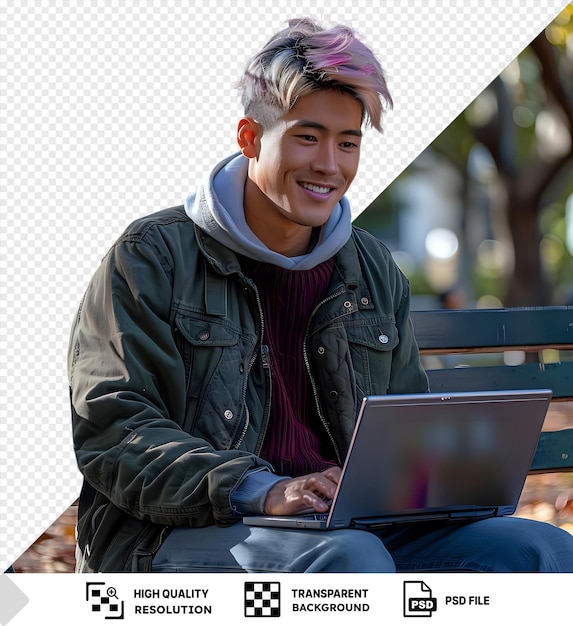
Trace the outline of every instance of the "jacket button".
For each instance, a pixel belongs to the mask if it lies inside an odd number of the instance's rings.
[[[380,343],[384,344],[388,343],[389,339],[387,335],[383,334],[382,333],[379,337],[379,339]]]
[[[319,346],[317,350],[318,354],[322,356],[323,355],[325,354],[325,348],[323,346]]]
[[[225,419],[230,420],[233,418],[233,412],[230,410],[226,410],[224,413],[224,415]]]
[[[199,339],[202,341],[206,341],[208,338],[209,340],[210,335],[209,331],[205,330],[199,334]]]
[[[343,306],[348,309],[351,309],[352,307],[352,302],[347,300],[348,301],[345,301]]]
[[[333,390],[329,392],[329,395],[330,399],[334,400],[338,398],[338,392],[334,390]]]
[[[369,304],[369,299],[366,297],[362,297],[361,300],[362,305],[366,306],[367,305]]]

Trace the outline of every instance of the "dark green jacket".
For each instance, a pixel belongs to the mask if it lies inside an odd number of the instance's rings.
[[[264,321],[254,284],[242,274],[236,255],[199,230],[187,216],[182,206],[135,221],[109,251],[87,289],[71,332],[69,367],[74,443],[78,465],[85,479],[79,508],[79,547],[90,551],[89,567],[109,572],[141,567],[132,561],[133,550],[147,543],[153,552],[161,538],[161,528],[177,526],[229,525],[236,521],[229,502],[230,493],[246,471],[269,464],[259,457],[269,418],[271,383],[263,349]],[[409,316],[409,283],[393,262],[388,249],[369,234],[354,227],[350,240],[335,257],[335,271],[327,294],[310,319],[303,352],[326,436],[332,439],[342,464],[351,437],[358,407],[363,395],[428,391],[427,379],[421,366]]]

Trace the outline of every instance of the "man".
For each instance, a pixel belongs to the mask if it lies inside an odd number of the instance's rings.
[[[240,83],[245,114],[237,126],[238,153],[216,166],[185,206],[163,211],[133,223],[110,250],[88,287],[71,334],[69,361],[74,443],[79,467],[85,478],[79,505],[78,567],[79,571],[212,571],[375,572],[415,569],[510,571],[573,570],[572,538],[560,529],[523,520],[495,520],[460,526],[408,526],[378,534],[353,530],[323,532],[246,527],[240,519],[250,513],[294,514],[305,510],[326,511],[337,484],[363,395],[428,391],[409,317],[409,286],[385,247],[369,235],[353,227],[345,195],[358,169],[363,127],[369,124],[380,130],[383,109],[392,104],[381,65],[347,27],[324,29],[307,19],[292,21],[251,60]]]

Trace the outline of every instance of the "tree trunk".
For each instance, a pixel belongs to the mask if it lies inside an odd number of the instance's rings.
[[[504,305],[509,306],[541,306],[551,304],[551,287],[542,266],[540,250],[541,235],[538,222],[539,218],[539,207],[538,198],[533,195],[526,195],[519,192],[519,182],[514,180],[508,187],[507,214],[508,224],[511,235],[514,251],[514,263],[512,272],[507,284]]]

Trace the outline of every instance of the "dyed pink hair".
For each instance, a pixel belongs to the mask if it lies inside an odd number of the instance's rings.
[[[287,28],[274,35],[261,50],[251,58],[238,85],[245,114],[256,119],[264,126],[270,124],[293,107],[299,97],[319,89],[332,89],[352,95],[361,103],[364,121],[380,131],[384,105],[392,107],[392,99],[387,86],[385,72],[372,51],[356,38],[354,31],[348,26],[340,25],[325,29],[309,18],[289,20]]]

